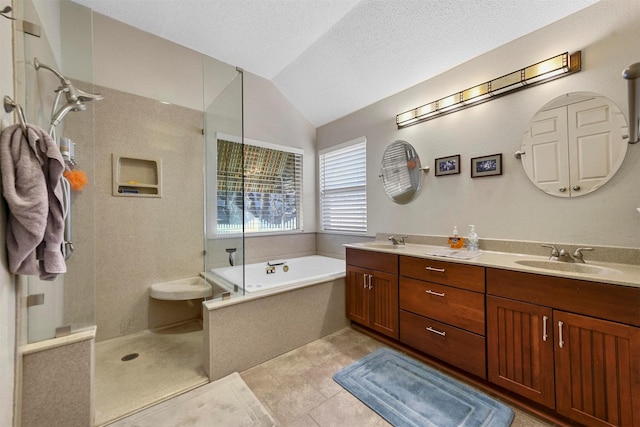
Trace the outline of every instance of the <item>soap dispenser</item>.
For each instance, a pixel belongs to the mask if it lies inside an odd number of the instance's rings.
[[[459,237],[457,226],[454,226],[454,228],[452,234],[453,235],[448,238],[448,243],[451,249],[458,249],[463,247],[464,242],[464,238],[460,236]]]
[[[475,225],[469,225],[470,229],[471,227],[469,234],[467,238],[467,249],[470,251],[478,251],[479,249],[478,236],[475,230]]]

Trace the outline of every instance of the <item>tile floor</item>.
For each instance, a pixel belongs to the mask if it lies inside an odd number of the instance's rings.
[[[333,381],[332,377],[335,372],[385,344],[348,327],[240,373],[242,378],[281,427],[365,427],[388,426],[388,423]],[[102,342],[96,344],[96,425],[105,425],[128,414],[208,382],[201,367],[202,331],[198,324],[188,324],[161,333],[145,332]],[[515,408],[513,427],[541,427],[551,425]],[[122,362],[119,358],[132,352],[137,352],[141,355],[132,361]]]
[[[330,427],[388,426],[388,423],[333,381],[332,376],[335,372],[383,345],[383,344],[351,328],[345,328],[335,333],[306,345],[245,371],[241,372],[241,376],[254,393],[270,412],[280,427]],[[547,422],[514,408],[516,416],[511,427],[534,427],[551,426]]]

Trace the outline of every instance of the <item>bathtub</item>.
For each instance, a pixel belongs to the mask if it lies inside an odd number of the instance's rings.
[[[249,296],[259,294],[275,292],[307,286],[345,277],[345,261],[338,259],[317,255],[301,257],[275,260],[245,265],[245,294]],[[207,274],[207,278],[228,291],[242,293],[243,279],[243,267],[239,266],[214,268]]]
[[[230,298],[222,296],[204,300],[203,305],[204,352],[203,359],[203,368],[212,382],[233,372],[243,371],[348,326],[349,322],[346,316],[345,261],[322,256],[306,256],[245,265],[246,273],[246,293],[242,293],[243,266],[217,268],[206,271],[206,279],[215,286],[230,292]],[[267,269],[273,269],[274,273],[267,274]],[[234,286],[238,286],[238,291],[234,291]]]

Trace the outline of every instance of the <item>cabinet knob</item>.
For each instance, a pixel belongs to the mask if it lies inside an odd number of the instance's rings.
[[[578,185],[576,185],[572,187],[573,191],[580,191],[581,187]]]
[[[562,193],[563,193],[567,191],[567,188],[565,187],[561,187],[557,190]]]

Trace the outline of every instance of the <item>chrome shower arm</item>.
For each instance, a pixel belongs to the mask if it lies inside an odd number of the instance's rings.
[[[63,86],[70,85],[70,81],[60,73],[60,72],[53,68],[47,65],[40,63],[37,58],[34,58],[34,66],[36,70],[43,68],[48,70],[55,74],[60,80]]]

